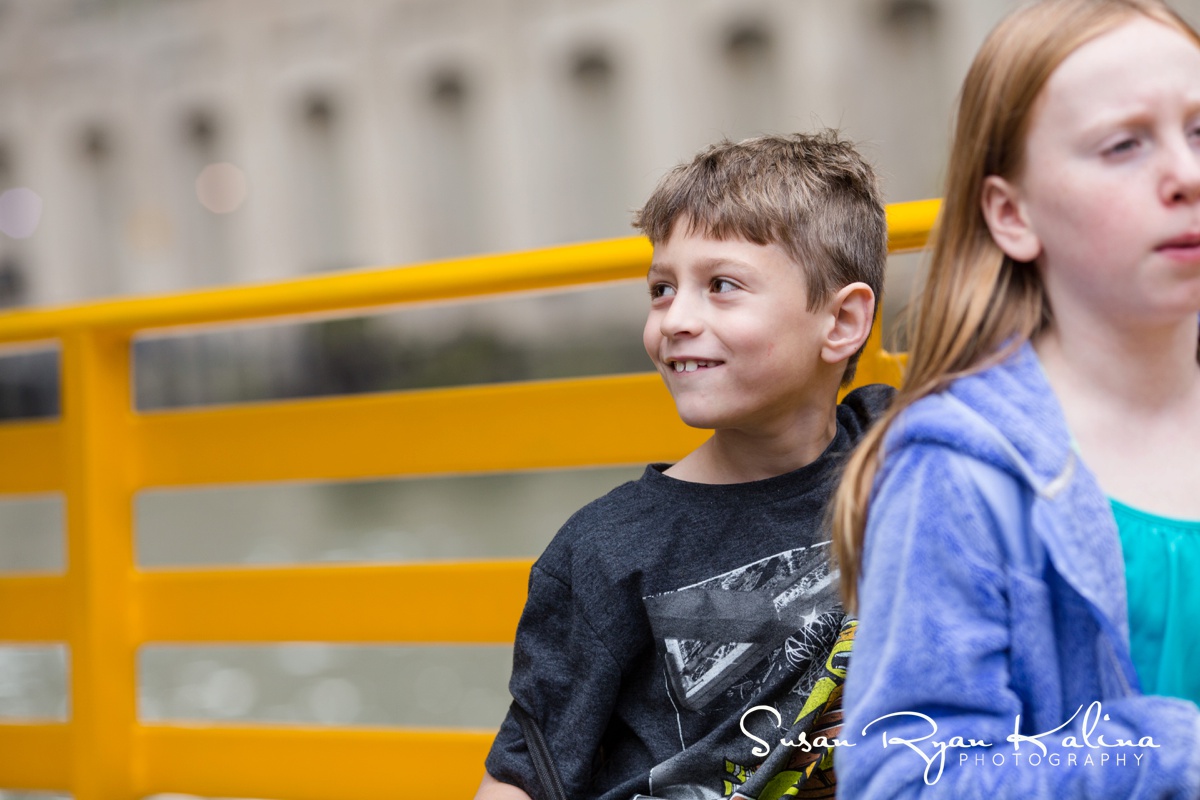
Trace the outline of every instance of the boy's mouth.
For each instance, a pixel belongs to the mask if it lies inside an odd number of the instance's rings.
[[[675,373],[688,372],[693,372],[700,369],[718,366],[724,362],[716,361],[694,360],[675,360],[669,359],[666,363]]]

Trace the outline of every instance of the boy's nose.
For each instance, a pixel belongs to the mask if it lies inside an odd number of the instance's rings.
[[[703,321],[699,303],[682,292],[674,297],[660,320],[660,329],[663,335],[669,337],[684,335],[693,335],[699,332],[703,326]]]

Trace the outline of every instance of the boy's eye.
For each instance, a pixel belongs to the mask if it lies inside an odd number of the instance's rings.
[[[675,288],[669,284],[661,283],[657,283],[649,286],[649,292],[651,299],[655,299],[663,297],[672,296],[675,294]]]
[[[723,293],[737,290],[739,287],[730,280],[722,278],[716,278],[712,280],[711,285],[712,290],[716,293]]]

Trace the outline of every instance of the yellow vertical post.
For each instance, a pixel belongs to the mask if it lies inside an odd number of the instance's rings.
[[[134,641],[132,509],[134,469],[130,439],[132,409],[130,338],[84,329],[65,333],[62,354],[62,407],[67,460],[66,499],[71,668],[72,791],[77,800],[131,800],[135,793],[134,739],[136,719],[136,645]]]

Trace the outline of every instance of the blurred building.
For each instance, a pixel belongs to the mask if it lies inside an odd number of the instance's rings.
[[[1010,0],[255,0],[7,0],[0,4],[0,190],[12,190],[0,202],[0,305],[36,305],[285,277],[343,267],[407,262],[629,234],[629,216],[665,170],[715,138],[829,125],[845,128],[881,167],[892,201],[937,195],[952,100],[968,59]]]

